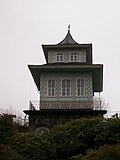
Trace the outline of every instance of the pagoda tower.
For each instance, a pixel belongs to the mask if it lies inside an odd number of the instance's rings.
[[[42,45],[43,50],[46,61],[46,64],[42,65],[28,65],[29,69],[31,73],[38,90],[40,92],[39,109],[36,110],[34,103],[30,102],[30,109],[23,112],[29,115],[29,128],[37,133],[49,132],[54,125],[82,117],[91,117],[99,115],[103,116],[107,111],[105,110],[96,110],[93,104],[93,98],[95,91],[100,93],[103,89],[103,64],[92,64],[92,44],[78,44],[72,37],[70,31],[70,25],[68,28],[68,32],[64,39],[60,43],[51,45]]]

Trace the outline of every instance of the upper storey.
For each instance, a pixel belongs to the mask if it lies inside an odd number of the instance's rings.
[[[80,63],[81,64],[92,64],[92,44],[78,44],[72,37],[70,33],[70,29],[68,27],[68,32],[65,38],[59,43],[55,45],[42,45],[42,46],[46,60],[47,63],[51,64],[56,63],[54,64],[60,63],[64,63],[68,64],[69,63],[76,64]]]

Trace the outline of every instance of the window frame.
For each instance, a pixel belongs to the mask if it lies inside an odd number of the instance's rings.
[[[78,62],[78,53],[74,52],[73,51],[70,55],[70,62]],[[76,60],[75,61],[75,59],[76,59]]]
[[[64,97],[70,97],[71,95],[71,80],[67,78],[63,79],[61,81],[61,96]],[[63,88],[63,82],[65,79],[65,81],[69,80],[69,86],[70,87],[66,86]],[[65,90],[65,95],[63,95],[63,89],[66,89]],[[69,88],[69,95],[67,94],[68,90]],[[68,84],[64,84],[67,85],[68,85]]]
[[[55,97],[55,91],[56,91],[56,83],[54,79],[48,79],[48,81],[47,81],[47,95],[48,97]],[[51,86],[49,87],[49,81],[52,81],[51,84],[50,84]],[[54,94],[51,93],[54,91]],[[50,92],[49,92],[49,89],[50,89]],[[52,84],[53,82],[54,84]],[[53,85],[53,86],[52,85]],[[50,94],[49,94],[50,93]]]
[[[76,80],[76,96],[79,97],[85,97],[85,93],[86,95],[85,90],[85,79],[84,78],[80,78]],[[82,81],[84,82],[82,87],[81,84],[82,86],[81,82],[82,84],[81,80],[84,80]],[[78,81],[80,81],[79,84],[79,88],[78,85]],[[78,93],[78,88],[80,93],[79,95]],[[83,90],[83,94],[81,94],[82,92],[82,88]]]
[[[59,62],[64,62],[64,56],[62,52],[60,52],[56,54],[56,62],[61,63]],[[61,59],[62,57],[62,61]]]

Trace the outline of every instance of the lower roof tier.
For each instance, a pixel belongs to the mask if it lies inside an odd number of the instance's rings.
[[[73,115],[71,116],[76,115],[90,115],[88,116],[92,115],[96,116],[99,115],[103,115],[107,113],[107,110],[98,110],[84,109],[63,109],[65,110],[61,109],[47,109],[49,110],[45,109],[46,110],[42,109],[44,110],[24,110],[23,112],[28,115],[31,116],[37,115],[41,116],[39,115],[44,116],[42,115],[47,116],[52,116],[53,114],[53,116],[57,115],[55,116],[62,115]]]
[[[34,80],[37,87],[40,92],[40,74],[44,72],[58,72],[56,73],[63,72],[75,72],[88,73],[92,73],[93,83],[93,91],[96,92],[101,92],[103,89],[103,66],[102,64],[98,64],[84,65],[86,64],[82,65],[72,65],[66,64],[68,65],[63,64],[63,65],[56,64],[50,65],[52,64],[47,64],[43,65],[28,65],[28,69],[29,68]]]

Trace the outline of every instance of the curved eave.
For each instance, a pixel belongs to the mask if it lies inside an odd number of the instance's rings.
[[[101,92],[103,89],[103,65],[99,64],[93,64],[91,65],[28,65],[28,66],[33,77],[35,83],[39,91],[40,91],[40,74],[44,72],[44,73],[47,72],[74,72],[91,73],[92,73],[93,83],[93,91],[96,92]]]

